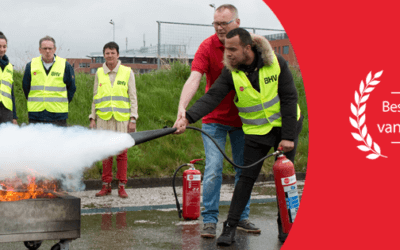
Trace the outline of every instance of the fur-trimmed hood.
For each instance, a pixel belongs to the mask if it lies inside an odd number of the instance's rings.
[[[272,64],[274,59],[274,52],[268,40],[264,37],[260,35],[252,34],[251,35],[253,42],[253,44],[261,54],[264,64],[268,66]],[[235,69],[229,64],[229,60],[228,60],[225,52],[224,55],[223,64],[231,71],[237,70]]]

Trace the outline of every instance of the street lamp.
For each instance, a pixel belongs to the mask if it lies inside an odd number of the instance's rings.
[[[115,43],[115,22],[111,19],[109,23],[113,25],[113,40]]]
[[[216,9],[215,4],[209,4],[209,6],[214,8],[214,13]]]

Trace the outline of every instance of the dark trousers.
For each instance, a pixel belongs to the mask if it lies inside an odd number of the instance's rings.
[[[67,127],[67,123],[66,120],[61,120],[49,121],[45,121],[29,119],[29,123],[32,124],[42,123],[45,124],[52,124],[54,125],[63,127]]]
[[[0,104],[0,125],[1,123],[12,122],[13,118],[13,112],[8,109],[5,107],[4,106],[2,102]]]
[[[262,168],[263,162],[262,162],[250,168],[242,169],[242,172],[240,178],[235,187],[232,199],[228,216],[228,220],[230,224],[235,225],[239,222],[240,217],[249,199],[255,182]],[[256,162],[260,159],[267,155],[271,147],[264,144],[251,141],[245,139],[244,156],[244,166],[247,166]],[[302,127],[302,117],[297,123],[296,129],[297,134],[294,143],[294,148],[292,151],[285,153],[285,156],[293,162],[294,160],[298,142],[298,136],[301,131]],[[275,141],[274,150],[276,151],[281,140],[280,138]]]

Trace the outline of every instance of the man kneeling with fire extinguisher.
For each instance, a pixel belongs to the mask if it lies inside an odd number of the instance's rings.
[[[176,122],[177,134],[183,133],[188,125],[197,121],[217,107],[223,98],[232,90],[236,91],[235,103],[238,108],[243,125],[243,130],[245,134],[244,165],[247,166],[256,162],[268,153],[271,148],[282,148],[287,158],[294,162],[299,133],[301,132],[303,119],[297,101],[297,94],[292,75],[284,58],[280,54],[275,54],[267,40],[263,36],[252,35],[244,29],[238,28],[230,31],[226,36],[224,58],[225,67],[220,76],[206,94],[197,101],[186,113],[186,117]],[[254,184],[261,170],[263,162],[249,168],[244,168],[234,191],[227,220],[223,224],[223,231],[217,241],[217,245],[231,245],[234,240],[237,224],[249,198]],[[279,238],[282,243],[288,235],[283,232],[279,212],[278,219]]]

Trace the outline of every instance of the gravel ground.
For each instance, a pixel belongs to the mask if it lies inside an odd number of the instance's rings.
[[[126,191],[129,197],[125,199],[118,197],[118,189],[113,189],[111,195],[103,197],[95,197],[95,194],[100,190],[93,190],[78,192],[69,192],[70,195],[81,198],[81,205],[82,209],[89,208],[118,207],[131,207],[140,206],[163,205],[176,204],[172,187],[157,187],[155,188],[127,188]],[[230,201],[232,197],[234,186],[231,184],[223,184],[221,188],[221,194],[220,201]],[[265,193],[258,193],[253,190],[251,199],[259,199],[274,198],[276,193],[270,191]],[[275,188],[274,182],[256,182],[254,188],[259,187],[263,190],[263,188]],[[179,202],[182,204],[182,187],[176,187],[176,191],[178,195]],[[299,195],[301,195],[303,190],[304,182],[298,180],[297,183],[299,190]]]

